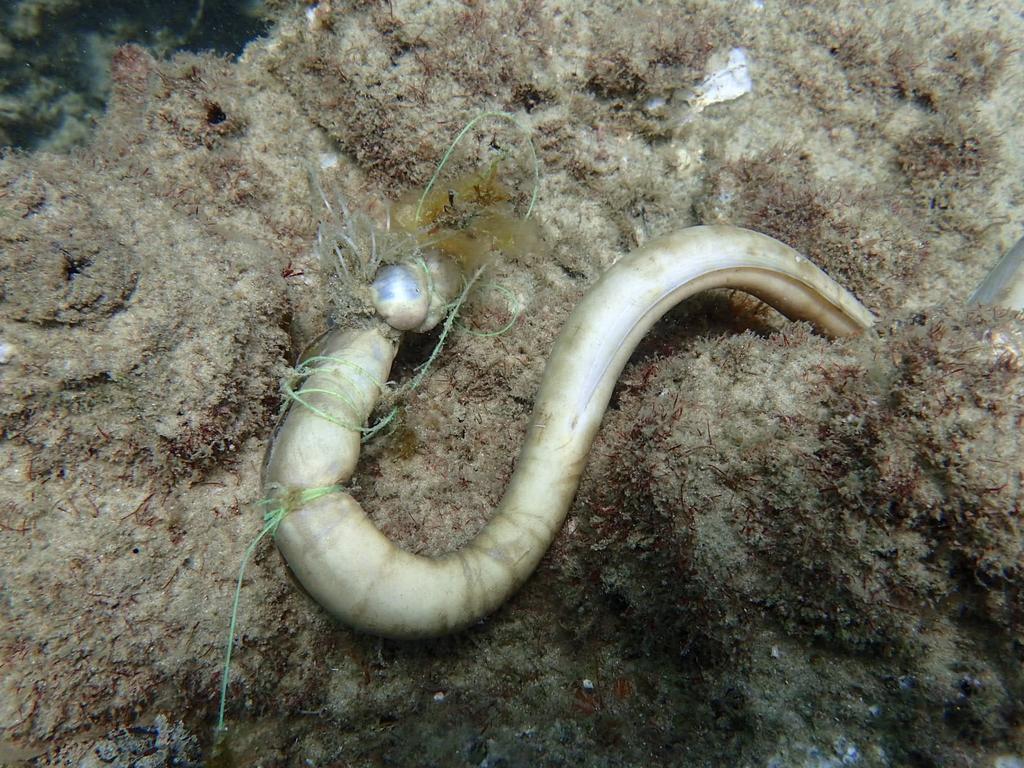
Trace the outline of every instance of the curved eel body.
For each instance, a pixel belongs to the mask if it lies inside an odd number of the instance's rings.
[[[356,500],[343,490],[291,508],[275,532],[277,544],[299,581],[324,608],[347,625],[370,633],[397,638],[444,635],[474,623],[504,603],[532,573],[562,525],[576,491],[591,446],[620,373],[642,337],[667,310],[693,294],[712,288],[729,288],[751,293],[793,319],[808,320],[829,337],[849,336],[870,327],[875,319],[854,297],[796,251],[767,236],[734,227],[708,226],[686,229],[652,241],[619,261],[590,289],[572,313],[550,353],[523,447],[504,496],[483,530],[460,550],[432,559],[400,550],[373,525]],[[375,405],[396,350],[393,331],[381,323],[377,327],[331,333],[318,351],[326,361],[306,381],[310,405],[332,417],[328,419],[308,408],[291,407],[269,453],[264,477],[269,492],[279,494],[342,483],[352,477],[358,457],[359,431]]]

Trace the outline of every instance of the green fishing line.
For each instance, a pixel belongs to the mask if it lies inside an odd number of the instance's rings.
[[[465,283],[462,292],[451,304],[438,340],[430,355],[425,362],[416,367],[417,373],[411,381],[401,389],[402,393],[414,391],[420,384],[439,355],[452,329],[460,309],[465,302],[470,291],[486,267],[480,267]]]
[[[508,121],[526,136],[531,159],[534,179],[530,202],[524,217],[528,219],[534,207],[539,194],[540,178],[540,162],[532,138],[530,130],[520,124],[511,113],[493,111],[487,111],[479,114],[470,120],[456,136],[441,159],[434,173],[420,197],[415,214],[416,226],[420,226],[422,209],[429,194],[458,144],[471,129],[482,120],[488,118],[497,118]]]
[[[315,373],[324,371],[338,375],[351,382],[351,378],[339,372],[344,368],[353,370],[372,382],[382,394],[386,392],[386,386],[377,380],[365,369],[349,360],[335,356],[316,355],[305,359],[296,367],[291,378],[283,384],[284,394],[290,399],[322,418],[337,426],[361,433],[363,443],[390,423],[395,415],[395,409],[371,426],[364,427],[352,422],[346,422],[325,410],[314,405],[307,400],[307,396],[315,394],[323,394],[338,400],[353,413],[358,413],[360,408],[351,397],[341,391],[315,387],[303,387],[297,390],[294,383],[302,380]]]
[[[488,283],[481,286],[481,289],[488,287],[493,289],[504,295],[508,303],[512,317],[506,324],[499,329],[492,331],[481,331],[468,327],[464,323],[460,323],[460,327],[469,334],[480,337],[487,338],[498,337],[503,335],[509,331],[515,325],[522,313],[522,306],[512,291],[508,288],[498,283]]]
[[[281,497],[259,500],[256,504],[269,506],[263,517],[263,527],[247,547],[243,554],[233,600],[221,683],[218,716],[215,733],[220,734],[225,731],[224,717],[229,680],[231,659],[236,628],[241,589],[246,567],[260,542],[269,534],[273,535],[284,518],[291,510],[326,495],[344,490],[340,484],[318,488],[308,489]]]

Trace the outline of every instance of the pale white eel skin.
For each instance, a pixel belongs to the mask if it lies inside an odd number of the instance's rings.
[[[792,319],[808,320],[829,337],[851,336],[871,326],[875,318],[855,298],[799,253],[768,236],[727,225],[688,228],[652,241],[619,261],[589,290],[572,313],[550,354],[523,446],[504,497],[482,531],[460,550],[435,558],[413,555],[397,547],[374,526],[357,502],[345,491],[327,494],[305,504],[295,503],[276,531],[277,544],[301,584],[330,613],[352,628],[392,638],[439,636],[464,628],[501,606],[532,573],[564,521],[617,378],[642,337],[667,310],[693,294],[712,288],[733,288],[755,295]],[[346,482],[354,472],[359,450],[359,433],[343,425],[363,425],[377,401],[379,383],[386,380],[396,349],[395,332],[381,322],[377,326],[331,333],[319,353],[348,360],[315,371],[306,387],[347,391],[348,403],[322,395],[314,404],[336,416],[336,424],[293,404],[276,437],[265,468],[266,492],[296,499],[296,491]]]
[[[1024,311],[1024,241],[1022,237],[999,261],[982,282],[970,298],[967,304],[996,305],[1018,311]]]

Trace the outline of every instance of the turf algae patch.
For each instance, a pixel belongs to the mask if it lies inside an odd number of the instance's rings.
[[[203,741],[215,713],[225,621],[240,555],[257,524],[258,469],[287,365],[324,329],[329,303],[313,248],[317,222],[306,184],[306,161],[320,165],[350,200],[381,213],[381,202],[426,182],[453,133],[480,110],[507,110],[533,130],[544,171],[536,215],[548,256],[499,266],[486,278],[510,287],[523,303],[519,324],[497,339],[456,333],[414,398],[406,422],[419,439],[367,447],[359,493],[388,532],[416,552],[441,552],[470,538],[499,496],[522,438],[546,351],[576,299],[615,259],[653,235],[700,221],[721,189],[726,216],[756,207],[781,227],[768,193],[718,179],[781,148],[808,159],[778,169],[797,221],[819,196],[840,206],[794,240],[879,311],[908,322],[919,312],[958,305],[1021,234],[1020,98],[1019,9],[1011,0],[872,5],[688,2],[662,16],[635,4],[411,2],[330,2],[328,34],[312,35],[304,4],[280,3],[282,24],[236,62],[186,56],[167,67],[133,46],[117,51],[112,77],[114,96],[96,143],[58,169],[49,157],[5,158],[3,173],[29,165],[44,185],[76,183],[97,215],[85,237],[112,238],[119,269],[94,272],[108,298],[88,304],[70,329],[4,322],[1,408],[18,407],[3,426],[24,426],[24,397],[42,417],[4,443],[0,476],[6,657],[17,660],[0,701],[6,739],[55,749],[42,765],[81,758],[119,727],[153,727],[155,707]],[[770,526],[766,508],[744,506],[749,490],[782,509],[788,522],[812,506],[787,479],[814,479],[810,456],[750,442],[747,418],[774,403],[849,481],[838,508],[851,517],[873,470],[889,492],[956,487],[945,468],[931,466],[921,484],[910,444],[884,472],[857,417],[867,371],[901,384],[913,434],[925,434],[938,376],[961,382],[951,345],[948,368],[896,373],[888,349],[929,348],[925,330],[886,334],[877,355],[865,358],[791,329],[758,354],[762,338],[699,342],[707,334],[776,327],[768,314],[750,318],[729,298],[707,297],[682,308],[627,372],[585,487],[542,569],[509,609],[454,640],[423,644],[384,643],[340,631],[281,578],[277,553],[261,547],[247,569],[229,697],[237,764],[508,763],[512,765],[789,764],[844,758],[855,745],[864,765],[881,764],[880,742],[893,763],[967,766],[1022,752],[1010,730],[1019,693],[1014,585],[995,586],[1008,559],[977,556],[999,518],[986,512],[966,529],[955,515],[916,527],[854,516],[899,551],[858,551],[844,567],[811,546],[825,535],[812,516],[798,532]],[[127,464],[140,454],[118,435],[153,435],[152,423],[119,406],[123,386],[108,371],[132,372],[171,434],[229,395],[215,433],[182,445],[203,459],[196,470],[179,460],[158,463],[159,483]],[[735,102],[710,106],[685,126],[647,102],[701,81],[706,45],[747,49],[755,89]],[[119,320],[163,340],[154,350],[59,347],[48,363],[36,343]],[[995,134],[991,152],[937,180],[917,176],[935,146],[965,147]],[[904,588],[952,595],[932,605],[865,606],[865,588],[887,590],[910,578]],[[804,576],[815,553],[826,580],[849,574],[844,592],[801,597],[783,575]],[[722,479],[705,437],[718,448],[749,444],[757,461]],[[886,655],[917,619],[926,651],[907,665]],[[117,428],[76,425],[60,459],[66,408],[79,404]],[[636,425],[686,432],[693,468],[675,443],[629,437]],[[807,387],[779,383],[788,371],[812,377],[814,410],[786,403]],[[0,221],[25,233],[22,214],[5,185]],[[760,405],[743,387],[760,373],[777,384]],[[678,391],[696,418],[682,425],[664,405]],[[599,458],[613,448],[635,462],[636,479]],[[698,43],[662,63],[657,39]],[[997,443],[961,424],[981,457]],[[650,508],[610,502],[642,487]],[[789,424],[768,418],[758,428],[785,441]],[[957,571],[940,580],[937,541]],[[181,344],[178,376],[158,360]],[[823,540],[848,552],[845,525]],[[981,426],[1004,418],[966,404]],[[903,418],[882,399],[867,415]],[[235,263],[251,270],[234,297]],[[222,338],[213,349],[179,334]],[[644,426],[643,405],[656,407],[657,425]],[[707,402],[693,381],[717,382]],[[644,587],[676,605],[644,602]],[[826,382],[811,359],[841,374]],[[915,156],[917,136],[940,138]],[[254,372],[247,383],[232,379],[238,365]],[[256,409],[238,419],[234,396]],[[455,173],[484,165],[468,155]],[[928,208],[935,189],[950,207]],[[916,495],[901,510],[926,512]],[[91,432],[98,461],[81,448]],[[474,144],[489,153],[489,129]],[[625,88],[612,80],[625,62]],[[793,552],[805,532],[808,552]]]
[[[268,170],[265,142],[273,94],[258,93],[221,59],[192,55],[161,64],[136,47],[120,50],[113,70],[115,99],[93,145],[72,156],[6,154],[0,157],[0,335],[4,349],[0,396],[3,431],[0,521],[5,611],[2,654],[18,663],[4,675],[3,747],[46,753],[44,763],[93,753],[93,740],[104,755],[117,754],[110,739],[132,750],[119,726],[148,730],[162,711],[172,723],[206,706],[224,630],[219,615],[210,624],[201,606],[215,592],[227,606],[231,588],[212,563],[233,550],[241,506],[253,499],[261,445],[252,438],[270,431],[280,401],[279,383],[289,351],[288,317],[301,316],[303,305],[286,306],[286,266],[300,255],[298,232],[308,231],[311,222],[301,170],[284,164]],[[298,130],[277,141],[283,154],[313,154],[321,146],[309,133]]]
[[[827,663],[887,712],[876,732],[889,755],[929,754],[936,758],[1015,741],[1016,693],[1024,683],[1016,665],[1024,620],[1015,603],[1020,593],[1024,553],[1021,543],[1020,421],[1022,414],[1019,367],[984,341],[993,333],[1020,333],[1020,318],[1004,311],[961,311],[884,325],[879,336],[835,345],[793,331],[762,338],[749,335],[698,342],[688,362],[651,358],[633,376],[594,453],[593,482],[585,484],[582,572],[615,613],[627,616],[637,643],[655,653],[685,647],[683,665],[709,682],[696,697],[714,697],[713,682],[734,677],[727,669],[745,669],[744,711],[751,717],[774,696],[771,688],[745,687],[798,652],[787,644],[800,637],[819,654],[797,678]],[[758,627],[781,626],[788,641],[766,640]],[[578,631],[590,642],[609,629],[582,624]],[[896,723],[910,717],[924,736],[918,741]]]

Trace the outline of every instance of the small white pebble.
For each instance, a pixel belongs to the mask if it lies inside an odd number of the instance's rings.
[[[644,107],[645,111],[654,114],[662,112],[667,104],[667,100],[663,97],[658,96],[652,97],[645,102]]]
[[[12,360],[16,353],[15,346],[7,342],[0,339],[0,364],[6,364]]]
[[[443,703],[446,699],[446,693],[443,691],[438,691],[433,694],[433,701],[436,703]]]
[[[1006,369],[1016,371],[1024,367],[1024,350],[1022,350],[1021,339],[1005,332],[989,330],[985,332],[983,339],[990,344],[998,362]]]
[[[699,159],[690,151],[687,148],[680,146],[675,151],[670,160],[677,173],[682,173],[696,164]]]
[[[590,679],[584,678],[581,682],[582,688],[587,691],[593,691],[595,687],[594,683]]]

